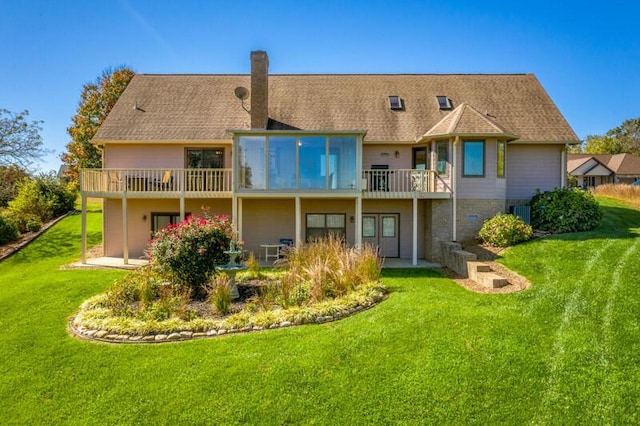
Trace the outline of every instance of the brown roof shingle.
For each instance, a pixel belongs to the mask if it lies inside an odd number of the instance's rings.
[[[412,141],[429,130],[452,111],[440,111],[436,95],[447,95],[455,105],[467,104],[481,114],[489,114],[504,132],[519,136],[519,142],[576,142],[578,138],[535,77],[530,74],[496,75],[273,75],[269,76],[269,117],[272,128],[295,128],[305,130],[367,130],[367,141]],[[132,80],[93,139],[97,142],[120,141],[140,141],[217,140],[230,139],[228,129],[250,129],[250,117],[233,93],[237,86],[250,87],[249,75],[152,75],[138,74]],[[404,101],[404,110],[395,111],[388,108],[389,95],[399,95]],[[143,111],[135,110],[136,103]]]

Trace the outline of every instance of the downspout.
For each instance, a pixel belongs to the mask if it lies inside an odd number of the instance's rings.
[[[452,241],[457,242],[457,147],[459,143],[459,136],[456,136],[454,140],[453,147],[452,170],[451,174],[452,192],[453,190],[452,199],[452,237]]]
[[[564,188],[567,186],[567,158],[568,144],[565,144],[563,150],[562,148],[561,157],[561,187]]]

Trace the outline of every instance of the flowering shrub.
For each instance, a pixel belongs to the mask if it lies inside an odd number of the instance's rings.
[[[558,233],[586,231],[593,229],[598,226],[602,217],[602,212],[597,202],[591,193],[577,188],[563,188],[541,193],[537,192],[530,202],[532,223],[535,228]]]
[[[156,232],[147,252],[152,266],[156,271],[170,278],[176,286],[192,288],[195,297],[203,297],[205,293],[203,288],[211,275],[215,274],[215,267],[228,262],[228,255],[223,253],[229,249],[233,236],[232,226],[227,216],[219,215],[210,215],[207,210],[203,208],[203,217],[190,216],[185,220],[175,225],[171,225]]]
[[[527,225],[522,219],[514,215],[499,213],[492,218],[485,221],[479,232],[478,237],[481,241],[492,246],[499,247],[507,247],[529,240],[533,234],[531,226]]]

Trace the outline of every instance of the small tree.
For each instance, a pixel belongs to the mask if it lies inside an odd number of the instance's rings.
[[[28,172],[24,169],[16,165],[11,165],[9,166],[0,166],[0,208],[6,207],[11,200],[14,199],[18,191],[17,184],[22,180],[29,176]]]
[[[40,126],[43,121],[33,121],[29,124],[26,119],[30,112],[26,110],[16,114],[5,109],[0,109],[0,166],[8,166],[14,164],[24,168],[29,168],[35,160],[41,159],[48,151],[43,148],[43,142],[39,132],[42,130]]]
[[[203,218],[192,216],[177,224],[158,230],[151,242],[148,250],[148,254],[153,268],[171,279],[175,285],[187,287],[192,289],[196,297],[204,297],[206,293],[204,287],[215,272],[215,267],[228,262],[228,255],[223,252],[228,250],[233,237],[232,227],[228,217],[220,215],[209,215],[205,209]]]

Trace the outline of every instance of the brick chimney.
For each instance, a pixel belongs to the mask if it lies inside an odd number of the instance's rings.
[[[251,62],[251,129],[266,129],[268,118],[268,69],[269,61],[266,51],[252,51],[250,56]]]

